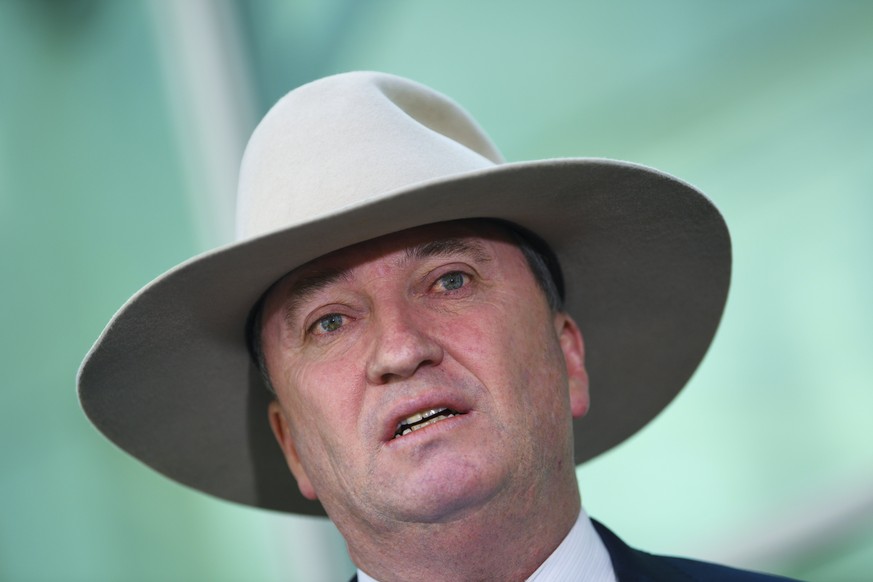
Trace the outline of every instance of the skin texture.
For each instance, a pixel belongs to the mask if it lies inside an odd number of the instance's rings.
[[[581,333],[567,313],[552,313],[523,256],[501,229],[472,220],[424,226],[375,239],[326,255],[290,273],[272,288],[265,302],[261,340],[277,399],[269,408],[270,424],[304,496],[319,499],[345,538],[352,558],[360,568],[380,580],[524,579],[538,567],[570,530],[580,508],[572,449],[572,418],[584,415],[588,407],[588,386]],[[396,424],[417,411],[445,407],[463,413],[395,439]]]

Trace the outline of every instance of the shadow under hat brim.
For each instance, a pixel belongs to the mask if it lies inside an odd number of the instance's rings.
[[[108,439],[155,470],[186,485],[221,498],[258,507],[302,514],[325,515],[321,504],[302,498],[268,427],[266,407],[270,399],[246,350],[245,325],[250,309],[267,288],[288,271],[329,252],[382,235],[425,224],[465,218],[488,217],[513,222],[539,235],[555,251],[565,275],[566,309],[577,321],[585,339],[592,407],[586,416],[575,421],[575,459],[578,464],[612,448],[642,428],[673,399],[698,366],[717,329],[729,286],[731,257],[728,231],[717,209],[693,187],[668,175],[638,165],[602,159],[565,159],[510,164],[411,186],[315,220],[244,241],[193,258],[152,281],[118,311],[86,357],[78,377],[80,402],[88,417]]]

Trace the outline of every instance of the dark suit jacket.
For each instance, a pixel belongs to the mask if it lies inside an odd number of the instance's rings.
[[[746,571],[710,563],[675,557],[657,556],[631,548],[604,526],[596,521],[591,521],[609,553],[618,582],[769,582],[786,581],[790,579],[759,573]]]
[[[759,573],[746,571],[710,563],[675,557],[658,556],[631,548],[604,526],[592,519],[594,527],[609,553],[618,582],[785,582],[790,579]],[[357,582],[357,576],[353,576],[351,582]]]

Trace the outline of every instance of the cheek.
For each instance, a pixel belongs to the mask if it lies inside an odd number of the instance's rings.
[[[494,354],[495,362],[502,367],[500,371],[512,394],[531,414],[524,415],[534,424],[544,423],[553,427],[555,423],[563,421],[565,416],[569,417],[569,408],[566,369],[561,349],[552,327],[550,314],[529,308],[521,312],[514,325],[501,328],[502,338],[493,338],[492,342],[502,341],[501,358]]]
[[[510,305],[495,303],[477,312],[475,316],[457,322],[450,330],[446,344],[455,346],[454,351],[464,364],[478,375],[486,384],[502,391],[517,392],[513,397],[526,400],[547,386],[560,386],[563,368],[560,348],[552,330],[550,315],[537,306]]]
[[[329,417],[341,414],[348,408],[348,403],[354,400],[355,391],[354,387],[356,375],[351,367],[337,362],[332,362],[326,364],[299,366],[289,377],[289,384],[296,395],[296,404],[301,413],[305,413],[309,416]]]
[[[363,374],[362,360],[364,356],[361,346],[362,342],[347,338],[325,346],[311,346],[301,345],[289,348],[282,361],[283,381],[297,393],[302,404],[311,409],[319,410],[322,406],[320,402],[326,398],[333,398],[351,391],[360,380]]]
[[[493,320],[487,317],[477,317],[479,318],[459,319],[450,323],[442,335],[442,344],[449,350],[453,351],[466,362],[479,362],[481,366],[493,362],[495,358],[495,347],[502,341],[494,327]]]
[[[356,412],[359,408],[360,392],[354,388],[360,384],[355,379],[355,374],[351,367],[341,362],[299,364],[292,370],[288,370],[283,379],[282,394],[293,421],[295,431],[311,454],[321,454],[349,438],[343,431],[352,430],[355,425]]]

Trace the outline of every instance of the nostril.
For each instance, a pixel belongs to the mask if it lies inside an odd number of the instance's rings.
[[[375,338],[367,365],[367,373],[369,381],[376,384],[384,384],[410,377],[423,367],[437,366],[442,362],[443,350],[440,344],[429,335],[421,332],[404,320],[396,320],[392,325],[382,322],[383,327],[380,334]]]
[[[437,365],[437,363],[431,360],[423,360],[409,373],[404,373],[388,372],[381,375],[381,384],[387,384],[399,380],[413,376],[420,369]]]

